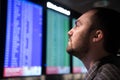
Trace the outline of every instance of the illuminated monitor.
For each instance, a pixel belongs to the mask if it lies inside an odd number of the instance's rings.
[[[65,74],[70,73],[70,59],[69,59],[70,57],[68,53],[66,51],[66,46],[68,41],[68,37],[67,33],[69,29],[69,17],[58,12],[48,9],[47,10],[47,43],[46,54],[47,52],[46,56],[47,54],[46,65],[46,74]]]
[[[81,60],[74,56],[73,56],[72,60],[73,58],[72,62],[73,60],[73,71],[71,72],[76,73],[86,73],[87,71],[84,65]],[[74,17],[72,20],[72,26],[74,27],[76,19]]]
[[[42,18],[43,14],[42,13],[43,11],[42,6],[34,4],[35,3],[30,2],[27,0],[8,0],[7,5],[7,18],[6,37],[5,54],[4,71],[3,77],[7,77],[24,76],[37,76],[43,74],[41,73],[42,67],[41,68],[42,63],[42,23],[43,19]]]

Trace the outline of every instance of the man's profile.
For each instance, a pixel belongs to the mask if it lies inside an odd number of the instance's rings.
[[[120,24],[120,13],[114,10],[106,8],[98,7],[97,7],[89,10],[82,15],[76,20],[75,25],[68,33],[69,39],[67,49],[66,49],[68,53],[73,55],[80,59],[83,63],[87,69],[88,71],[87,76],[86,74],[85,80],[120,80],[120,57],[118,56],[117,56],[119,48],[120,48],[120,28],[119,30]]]

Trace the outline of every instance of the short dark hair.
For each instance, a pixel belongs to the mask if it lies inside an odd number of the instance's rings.
[[[119,37],[120,33],[120,28],[119,30],[120,26],[120,14],[119,12],[109,8],[97,7],[96,8],[92,8],[91,10],[95,10],[96,12],[94,16],[95,21],[96,23],[96,27],[99,28],[103,31],[104,35],[104,44],[103,42],[104,46],[104,49],[108,52],[116,55],[117,54],[120,47],[120,35]]]

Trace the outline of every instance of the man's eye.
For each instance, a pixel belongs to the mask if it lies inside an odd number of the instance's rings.
[[[78,22],[75,23],[76,27],[77,27],[81,24]]]
[[[78,21],[76,25],[79,26],[79,22]]]

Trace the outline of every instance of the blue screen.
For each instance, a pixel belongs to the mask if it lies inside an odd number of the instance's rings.
[[[4,77],[19,76],[26,76],[41,75],[41,71],[42,69],[41,64],[42,66],[42,20],[43,22],[42,15],[43,17],[42,10],[42,6],[34,4],[34,3],[23,0],[8,0],[7,9],[7,20],[6,37],[6,41],[5,54],[4,71]]]

